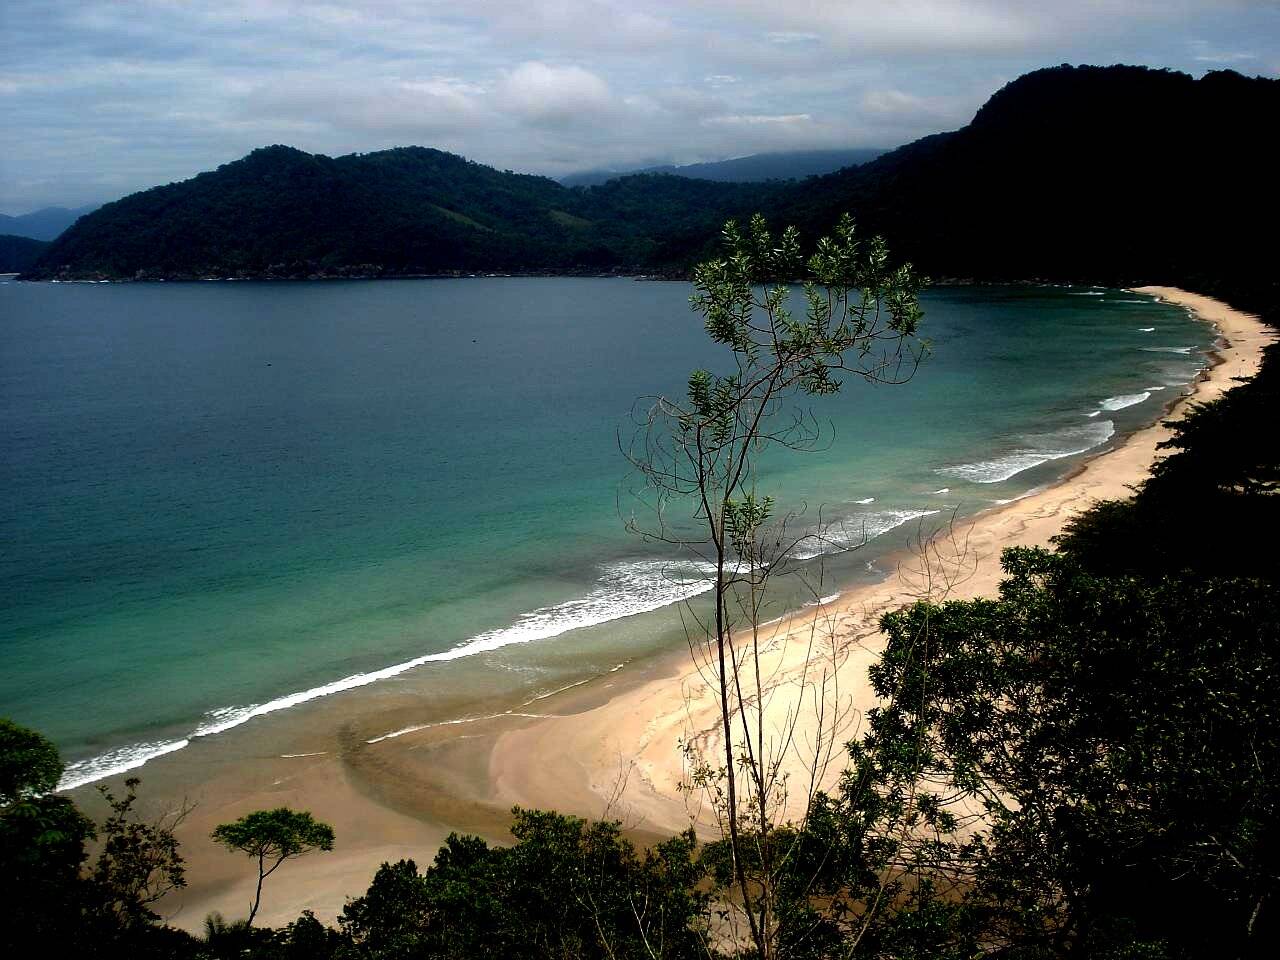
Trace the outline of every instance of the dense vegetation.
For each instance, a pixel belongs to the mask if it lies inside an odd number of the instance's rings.
[[[726,217],[760,204],[764,186],[707,183],[669,176],[639,176],[588,190],[569,190],[547,178],[503,172],[440,151],[414,147],[333,158],[274,145],[195,178],[125,197],[83,218],[56,241],[31,275],[107,278],[374,276],[481,271],[598,271],[662,259],[658,237],[692,232],[701,237]]]
[[[1278,283],[1266,237],[1280,209],[1265,118],[1280,114],[1280,80],[1244,77],[1231,71],[1212,72],[1197,80],[1180,73],[1136,67],[1062,67],[1029,73],[996,92],[964,129],[927,137],[858,168],[829,175],[794,189],[766,210],[771,220],[797,224],[806,235],[827,229],[836,211],[852,210],[863,228],[884,235],[893,249],[929,275],[992,280],[1072,280],[1119,285],[1170,282],[1209,293],[1229,287],[1237,298],[1246,287],[1258,287],[1275,304]]]
[[[1273,304],[1280,300],[1265,238],[1280,211],[1271,160],[1269,119],[1280,114],[1280,81],[1217,71],[1197,80],[1180,73],[1134,67],[1063,67],[1029,73],[999,90],[962,130],[929,136],[859,166],[792,184],[730,184],[653,174],[619,178],[591,188],[568,189],[548,179],[501,172],[431,149],[407,148],[333,159],[275,146],[188,181],[135,194],[85,217],[63,235],[30,273],[36,277],[330,276],[493,271],[633,271],[684,274],[712,251],[723,219],[759,210],[773,223],[797,225],[809,238],[828,234],[839,212],[851,211],[865,232],[883,234],[893,250],[929,275],[997,280],[1052,279],[1110,283],[1173,282],[1209,293],[1225,289]]]
[[[21,273],[31,268],[48,246],[46,242],[21,236],[7,235],[0,235],[0,273]]]

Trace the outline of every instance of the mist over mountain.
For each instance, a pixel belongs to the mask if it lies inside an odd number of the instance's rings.
[[[646,173],[670,175],[721,182],[764,182],[774,180],[794,180],[833,172],[843,168],[869,162],[887,151],[877,148],[852,148],[836,150],[814,150],[758,154],[720,161],[679,165],[669,164],[635,169],[582,171],[557,178],[561,184],[572,187],[598,185],[623,176]]]
[[[50,242],[67,229],[80,217],[97,209],[100,205],[92,204],[72,209],[57,206],[44,208],[25,215],[15,216],[0,214],[0,233]]]
[[[896,258],[907,258],[935,277],[1195,283],[1197,277],[1269,277],[1267,232],[1279,211],[1269,144],[1270,119],[1280,114],[1280,81],[1215,71],[1201,78],[1144,67],[1061,67],[1030,72],[994,94],[965,128],[923,138],[863,164],[799,182],[730,183],[653,173],[624,176],[592,187],[567,187],[547,178],[503,172],[437,150],[415,147],[329,158],[277,145],[198,177],[126,197],[83,218],[55,242],[30,273],[33,277],[374,276],[481,271],[657,271],[677,275],[713,250],[722,220],[760,210],[776,225],[795,223],[811,239],[827,229],[841,212],[852,212],[866,232],[884,233]]]

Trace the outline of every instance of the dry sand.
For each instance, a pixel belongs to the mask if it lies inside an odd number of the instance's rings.
[[[331,921],[349,896],[361,895],[381,861],[410,857],[425,865],[450,828],[502,841],[511,805],[548,808],[589,817],[616,816],[641,838],[708,822],[695,797],[676,790],[685,774],[680,741],[718,750],[716,705],[687,650],[679,650],[530,704],[474,704],[467,714],[487,716],[464,725],[446,722],[385,740],[378,735],[424,721],[422,699],[374,692],[290,711],[290,720],[254,731],[254,756],[244,756],[248,736],[163,757],[143,771],[150,794],[162,801],[186,795],[199,804],[180,831],[192,886],[161,905],[173,924],[195,930],[209,911],[244,916],[255,880],[246,859],[220,851],[206,839],[212,826],[257,808],[285,805],[307,809],[336,827],[337,848],[285,866],[265,887],[261,923],[284,924],[305,908]],[[880,584],[851,590],[832,603],[792,616],[772,628],[766,665],[770,698],[765,713],[772,730],[793,730],[787,764],[798,772],[813,755],[834,749],[827,777],[839,770],[838,744],[856,732],[865,710],[875,704],[865,670],[879,653],[878,617],[924,594],[964,597],[994,594],[1000,578],[999,552],[1009,545],[1046,545],[1067,520],[1099,500],[1126,497],[1147,474],[1170,430],[1161,422],[1133,434],[1055,485],[1008,504],[959,521],[927,552],[900,556],[899,573]],[[1214,364],[1196,384],[1189,398],[1208,401],[1258,369],[1262,350],[1276,331],[1218,301],[1172,288],[1144,287],[1138,290],[1186,306],[1217,326],[1220,336]],[[826,678],[819,701],[842,709],[840,724],[817,723],[810,707],[794,709],[800,678]]]

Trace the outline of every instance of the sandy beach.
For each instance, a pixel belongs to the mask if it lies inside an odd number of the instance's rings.
[[[615,817],[641,839],[708,822],[695,797],[676,789],[684,776],[680,741],[716,750],[717,707],[687,649],[677,649],[526,703],[435,700],[425,713],[422,699],[395,684],[300,707],[238,736],[214,738],[147,765],[141,772],[148,801],[162,807],[184,797],[197,804],[179,830],[191,885],[161,905],[171,924],[197,931],[210,910],[232,917],[246,913],[254,882],[248,862],[216,848],[207,838],[213,826],[255,809],[285,805],[309,810],[336,829],[337,848],[284,867],[266,886],[260,922],[281,925],[306,908],[331,922],[347,898],[362,894],[380,862],[412,857],[425,866],[449,830],[473,832],[501,843],[511,806],[551,808],[585,817]],[[1159,422],[1111,445],[1055,485],[945,526],[921,527],[921,540],[939,532],[932,546],[896,557],[898,574],[785,618],[770,629],[766,668],[771,694],[765,716],[774,730],[795,725],[787,765],[800,772],[815,754],[831,756],[824,777],[839,772],[839,744],[855,735],[865,711],[875,703],[865,672],[879,653],[879,616],[921,596],[969,597],[994,594],[1000,578],[999,552],[1008,545],[1046,545],[1067,520],[1101,499],[1124,498],[1146,475],[1170,430]],[[1217,301],[1173,288],[1143,287],[1138,290],[1187,307],[1216,326],[1220,335],[1212,367],[1159,421],[1190,401],[1212,399],[1258,369],[1263,348],[1276,334],[1259,321]],[[809,686],[804,710],[794,709],[804,679],[823,683],[818,701],[839,713],[838,723],[814,720]],[[75,798],[96,813],[92,787],[76,791]]]

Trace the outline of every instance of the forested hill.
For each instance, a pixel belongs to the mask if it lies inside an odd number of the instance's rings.
[[[810,238],[827,229],[841,211],[852,211],[866,232],[884,232],[893,251],[935,277],[1174,282],[1211,292],[1230,282],[1238,302],[1243,279],[1276,301],[1269,240],[1280,212],[1269,141],[1274,118],[1280,115],[1280,80],[1250,79],[1224,70],[1200,78],[1143,67],[1060,67],[1032,72],[999,90],[962,130],[926,137],[862,165],[793,184],[731,184],[660,175],[628,176],[595,187],[570,189],[545,178],[502,172],[436,150],[411,148],[333,158],[272,146],[191,180],[134,194],[84,217],[53,244],[30,274],[35,277],[334,276],[490,271],[657,270],[676,274],[712,251],[722,220],[762,209],[774,223],[796,223]]]
[[[0,273],[20,273],[31,268],[49,244],[43,241],[22,236],[8,235],[0,235]]]
[[[883,232],[893,251],[934,276],[1060,280],[1174,282],[1208,291],[1229,281],[1237,298],[1243,281],[1276,302],[1273,235],[1280,207],[1272,137],[1273,118],[1280,116],[1280,81],[1217,71],[1197,80],[1184,74],[1133,67],[1062,67],[1031,72],[998,91],[963,129],[924,138],[859,167],[805,182],[765,208],[772,221],[798,224],[807,236],[826,229],[840,210],[852,211],[866,232]]]
[[[547,178],[503,172],[437,150],[413,147],[333,158],[273,145],[192,179],[128,196],[84,217],[58,239],[32,272],[32,277],[117,278],[437,274],[458,271],[600,270],[662,261],[659,246],[670,236],[706,236],[723,219],[761,206],[774,187],[709,183],[668,176],[635,176],[586,190],[570,190]]]

